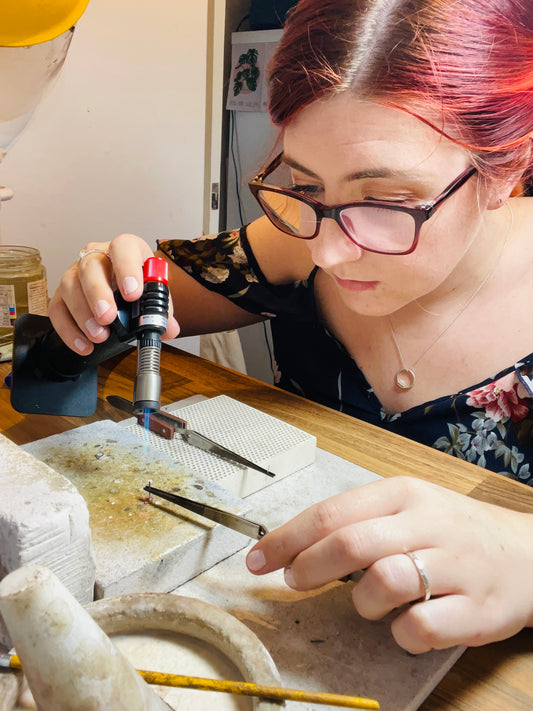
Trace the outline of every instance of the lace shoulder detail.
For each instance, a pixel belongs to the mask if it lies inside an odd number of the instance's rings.
[[[176,264],[203,286],[228,298],[247,311],[269,318],[281,315],[308,319],[309,300],[312,295],[312,286],[306,281],[277,285],[268,282],[256,260],[246,234],[246,226],[238,230],[223,232],[213,237],[204,236],[193,240],[178,240],[158,241],[158,248]]]
[[[213,290],[219,291],[229,298],[235,298],[244,294],[249,288],[250,284],[259,282],[259,277],[256,271],[257,265],[254,258],[250,259],[251,250],[245,237],[245,233],[243,229],[229,232],[223,232],[214,237],[202,237],[191,240],[171,240],[158,242],[158,248],[174,262],[201,283]]]

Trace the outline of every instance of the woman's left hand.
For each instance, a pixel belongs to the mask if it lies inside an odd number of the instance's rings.
[[[263,538],[248,554],[247,564],[252,573],[263,574],[284,567],[286,584],[297,590],[310,590],[362,569],[364,574],[353,590],[354,606],[363,617],[375,620],[401,607],[392,624],[392,632],[399,645],[414,654],[461,644],[475,646],[507,638],[533,622],[533,517],[477,501],[433,484],[406,476],[377,481],[340,494],[315,505]],[[414,551],[427,577],[431,598],[424,602],[426,588],[414,561],[407,554]]]

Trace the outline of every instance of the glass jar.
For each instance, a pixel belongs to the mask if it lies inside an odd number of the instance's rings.
[[[4,351],[4,346],[12,344],[15,318],[24,313],[31,313],[43,315],[47,315],[48,295],[46,273],[39,250],[33,247],[13,245],[0,245],[0,346]]]

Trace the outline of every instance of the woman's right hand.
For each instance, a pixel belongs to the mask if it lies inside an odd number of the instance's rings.
[[[143,278],[142,267],[145,260],[154,255],[148,244],[139,237],[129,234],[123,234],[108,242],[100,242],[89,243],[84,250],[103,250],[88,254],[73,264],[64,274],[57,289],[48,306],[48,313],[54,327],[67,346],[81,355],[88,355],[93,349],[93,344],[105,341],[109,335],[109,326],[117,316],[117,308],[114,298],[114,290],[118,288],[125,301],[136,301],[143,293]],[[179,327],[172,314],[172,304],[170,299],[169,316],[165,338],[175,338],[179,331]]]
[[[376,621],[395,611],[391,624],[392,634],[400,646],[414,654],[458,645],[477,646],[508,638],[526,626],[533,626],[533,558],[530,545],[533,529],[533,516],[483,502],[418,479],[398,476],[372,482],[317,503],[262,538],[247,555],[247,565],[251,572],[259,576],[284,567],[286,583],[296,591],[312,590],[359,570],[366,570],[352,592],[354,605],[361,616]],[[407,553],[415,553],[424,570],[425,584],[417,565]]]

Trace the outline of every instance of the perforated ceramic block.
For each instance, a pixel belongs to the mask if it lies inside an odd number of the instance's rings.
[[[206,398],[188,405],[177,403],[162,408],[186,420],[189,427],[274,473],[276,477],[270,477],[250,468],[239,466],[189,444],[177,434],[171,441],[143,429],[135,419],[125,420],[122,424],[139,437],[147,438],[151,446],[168,454],[177,462],[185,465],[240,497],[245,497],[313,463],[315,459],[316,437],[283,421],[224,395],[211,398]]]

